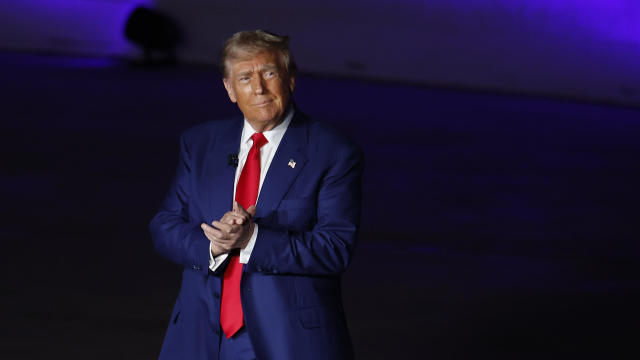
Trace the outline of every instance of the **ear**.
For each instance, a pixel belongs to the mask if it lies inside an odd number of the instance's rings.
[[[227,78],[224,78],[223,81],[224,86],[227,92],[231,102],[236,103],[237,99],[236,100],[235,92],[232,86]]]
[[[293,93],[293,92],[295,88],[295,76],[290,76],[289,81],[290,92]]]

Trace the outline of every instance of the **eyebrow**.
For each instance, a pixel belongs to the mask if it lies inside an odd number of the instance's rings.
[[[258,70],[261,72],[261,71],[276,70],[278,69],[278,66],[274,64],[267,64],[262,67]],[[247,70],[238,73],[237,76],[240,77],[246,76],[253,73],[255,71],[251,70]]]

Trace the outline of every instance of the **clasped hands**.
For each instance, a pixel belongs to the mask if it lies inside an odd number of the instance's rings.
[[[218,221],[214,221],[209,225],[203,222],[201,225],[202,230],[211,243],[211,252],[214,257],[222,254],[229,253],[232,249],[243,248],[248,244],[254,230],[254,224],[252,219],[256,211],[255,205],[250,206],[246,211],[239,203],[234,202],[232,210],[224,214],[222,218]]]

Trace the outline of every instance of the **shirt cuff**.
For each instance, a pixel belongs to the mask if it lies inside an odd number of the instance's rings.
[[[239,261],[239,262],[243,264],[247,264],[249,261],[251,254],[256,242],[258,233],[258,224],[254,224],[254,228],[253,233],[246,247],[240,250]]]
[[[211,244],[210,242],[209,251],[209,268],[211,271],[215,271],[224,261],[227,258],[228,254],[221,254],[215,257],[212,255],[211,248]]]

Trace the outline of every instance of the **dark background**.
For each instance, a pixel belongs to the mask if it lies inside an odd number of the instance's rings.
[[[612,359],[637,358],[639,281],[638,206],[640,199],[640,108],[609,100],[560,97],[417,83],[301,72],[294,100],[310,116],[332,123],[363,147],[366,158],[362,235],[353,264],[344,277],[344,301],[358,359],[422,358],[431,359],[522,359],[596,357]],[[141,359],[156,358],[180,281],[180,268],[154,255],[147,226],[169,186],[177,161],[179,133],[197,123],[240,113],[227,98],[216,70],[208,65],[142,66],[130,59],[7,50],[0,53],[0,104],[2,164],[0,178],[3,256],[0,289],[4,311],[0,347],[3,358]]]

